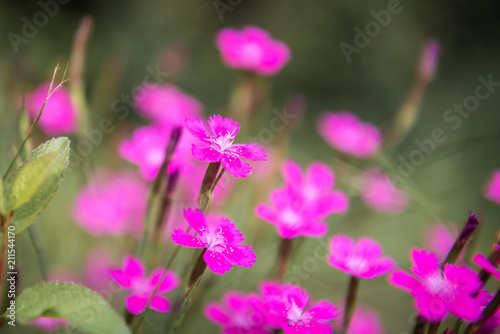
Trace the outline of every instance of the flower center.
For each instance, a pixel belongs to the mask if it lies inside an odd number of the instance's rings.
[[[218,233],[212,234],[213,233],[208,233],[204,238],[208,249],[212,249],[217,246],[225,244],[224,238],[219,234]]]
[[[150,292],[150,286],[147,281],[148,280],[142,279],[134,279],[132,283],[132,289],[135,294],[145,294]]]
[[[217,147],[220,153],[224,151],[233,144],[234,138],[230,137],[229,133],[225,136],[221,136],[214,139],[213,142]]]
[[[455,296],[455,292],[454,285],[447,279],[443,275],[441,271],[436,271],[428,276],[425,280],[425,284],[426,290],[430,293],[434,295],[438,295],[442,298],[447,299],[453,299]]]
[[[365,259],[358,257],[352,257],[348,260],[347,265],[353,272],[359,272],[364,271],[367,266],[367,262]]]
[[[243,59],[247,66],[248,65],[255,65],[259,63],[262,57],[262,52],[261,48],[257,43],[253,42],[245,44],[242,48],[241,53]]]
[[[300,318],[302,314],[302,309],[297,306],[295,302],[292,301],[292,306],[289,308],[288,313],[288,319],[294,322],[298,321]]]
[[[296,225],[300,222],[301,218],[293,209],[289,208],[287,208],[282,212],[281,217],[284,224],[288,226],[292,226]]]

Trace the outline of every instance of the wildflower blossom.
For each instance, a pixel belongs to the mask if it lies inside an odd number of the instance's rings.
[[[253,26],[249,26],[240,31],[230,28],[223,29],[217,34],[216,43],[220,51],[223,62],[229,67],[242,69],[265,75],[273,75],[280,71],[283,66],[287,63],[290,57],[290,52],[287,46],[282,42],[274,40],[267,32],[259,28]]]
[[[351,238],[342,235],[338,235],[333,237],[330,243],[330,247],[331,253],[327,261],[333,267],[350,275],[364,279],[371,279],[388,273],[396,267],[396,263],[391,258],[383,257],[383,251],[380,245],[372,239],[364,238],[359,239],[356,244]]]
[[[154,180],[158,173],[165,158],[166,150],[169,141],[171,130],[170,128],[162,127],[153,125],[139,128],[134,131],[130,139],[124,140],[120,145],[118,150],[121,156],[126,160],[138,166],[140,175],[146,180],[150,181]],[[177,169],[181,169],[185,173],[189,173],[192,164],[189,152],[190,141],[182,135],[167,169],[171,173]]]
[[[500,270],[497,268],[500,263],[494,264],[493,265],[490,261],[484,254],[481,253],[476,255],[473,258],[474,263],[481,267],[482,269],[492,275],[497,279],[500,280]],[[498,251],[499,246],[495,244],[495,249]]]
[[[109,271],[111,278],[122,288],[130,291],[131,293],[125,300],[126,307],[131,314],[141,314],[145,309],[150,298],[151,300],[149,308],[161,313],[170,311],[170,303],[168,299],[161,295],[175,289],[179,284],[179,280],[176,274],[171,271],[167,272],[160,284],[160,280],[165,271],[161,268],[154,270],[150,276],[146,278],[146,272],[143,264],[139,259],[129,256],[124,258],[121,269],[113,269]],[[155,287],[159,284],[156,294],[152,297]]]
[[[73,216],[76,222],[90,233],[96,236],[113,235],[120,235],[129,232],[135,235],[141,231],[146,208],[147,186],[139,177],[132,173],[128,172],[113,173],[102,170],[97,173],[89,184],[79,191],[74,203]]]
[[[172,235],[172,240],[177,244],[193,248],[207,248],[203,256],[208,267],[216,274],[223,275],[231,269],[233,265],[244,267],[252,267],[256,260],[255,252],[248,245],[239,245],[244,239],[241,233],[229,219],[225,218],[214,219],[209,222],[202,211],[198,210],[188,209],[183,212],[185,218],[188,223],[200,237],[196,237],[177,228]]]
[[[62,86],[53,91],[46,104],[38,124],[42,131],[51,136],[55,136],[74,133],[77,129],[77,112],[72,103],[70,94],[68,90]],[[31,120],[35,119],[44,103],[51,83],[45,83],[40,86],[32,93],[26,96],[26,110],[28,115]]]
[[[231,119],[216,115],[210,117],[208,122],[210,135],[201,119],[191,118],[186,119],[185,124],[186,128],[192,135],[201,140],[202,144],[192,144],[192,155],[200,161],[213,163],[220,162],[226,171],[235,177],[245,177],[249,175],[252,169],[250,165],[240,159],[242,158],[254,161],[262,161],[266,160],[266,154],[260,147],[255,144],[232,144],[240,128],[239,124]]]
[[[354,115],[344,111],[339,113],[328,112],[323,114],[320,118],[318,124],[319,131],[323,138],[333,147],[339,151],[348,155],[361,158],[369,158],[376,154],[381,147],[382,139],[380,131],[374,126],[369,124],[365,124]]]
[[[212,322],[218,325],[222,328],[224,333],[231,334],[243,333],[260,334],[271,334],[272,332],[268,318],[268,307],[258,295],[254,293],[246,295],[234,291],[230,291],[225,294],[221,303],[211,303],[204,307],[204,315]]]
[[[260,287],[265,301],[269,308],[270,322],[276,327],[281,327],[286,334],[302,334],[315,333],[320,334],[332,332],[333,326],[330,322],[337,316],[336,307],[327,301],[321,301],[306,309],[312,303],[306,291],[302,289],[298,286],[294,286],[290,284],[282,285],[278,283],[270,282],[263,282]]]
[[[485,191],[485,197],[490,200],[500,205],[500,170],[496,170],[491,177],[491,178],[486,186]]]
[[[186,117],[197,117],[201,116],[203,107],[196,99],[186,94],[178,88],[172,85],[161,85],[150,83],[145,83],[137,90],[134,96],[134,100],[141,115],[152,120],[157,125],[163,126],[182,125]]]
[[[110,279],[107,273],[113,267],[112,263],[111,256],[105,248],[100,247],[96,247],[90,251],[86,258],[85,265],[83,270],[83,274],[82,283],[89,288],[101,294],[106,294],[109,287]]]
[[[456,240],[457,236],[456,230],[453,232],[444,225],[440,223],[430,226],[426,231],[424,241],[429,249],[438,256],[441,260],[445,259]],[[463,252],[462,257],[463,259]]]
[[[372,309],[358,306],[355,311],[351,321],[350,322],[348,330],[347,329],[346,334],[382,334],[386,332],[383,327],[379,317],[376,311]],[[341,329],[343,325],[343,321],[342,317],[337,317],[334,321],[335,325]],[[339,313],[343,314],[343,309],[339,306]]]
[[[389,177],[378,169],[371,169],[362,174],[362,181],[361,198],[369,207],[377,211],[395,215],[399,214],[405,211],[409,204],[409,198],[405,192],[395,186]]]
[[[464,265],[456,266],[447,262],[441,271],[439,258],[434,254],[427,251],[414,248],[411,252],[413,265],[410,269],[414,275],[398,269],[389,278],[389,282],[396,287],[407,291],[416,298],[414,303],[420,315],[428,321],[439,322],[445,319],[450,312],[458,318],[470,322],[476,321],[481,318],[481,312],[482,306],[486,305],[489,298],[485,291],[480,291],[482,284],[478,274]],[[477,297],[473,296],[479,292]]]

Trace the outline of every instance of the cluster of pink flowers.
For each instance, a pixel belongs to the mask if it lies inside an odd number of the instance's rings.
[[[274,225],[282,238],[294,238],[300,236],[323,237],[329,228],[323,220],[331,214],[347,212],[348,206],[348,198],[343,192],[333,189],[335,182],[335,174],[325,164],[317,162],[311,164],[305,173],[298,164],[292,161],[288,161],[284,165],[282,171],[285,183],[282,188],[272,191],[270,198],[271,205],[265,204],[258,205],[255,212],[258,217]]]
[[[108,235],[121,235],[127,233],[137,236],[142,230],[144,217],[146,210],[146,203],[148,188],[146,184],[137,176],[133,173],[129,172],[113,172],[105,170],[101,170],[96,173],[90,183],[79,191],[74,203],[73,214],[74,220],[90,233],[98,237]]]
[[[245,295],[235,292],[228,292],[223,298],[223,304],[211,303],[205,307],[205,314],[209,320],[223,328],[225,333],[272,333],[274,329],[282,329],[286,334],[311,333],[319,334],[332,332],[333,326],[331,322],[337,315],[335,306],[327,301],[321,301],[313,305],[307,292],[298,286],[273,282],[263,282],[260,286],[260,294],[253,294]]]

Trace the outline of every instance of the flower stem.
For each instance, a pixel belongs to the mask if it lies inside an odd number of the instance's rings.
[[[359,287],[360,279],[351,275],[348,289],[348,293],[346,297],[344,313],[343,318],[343,324],[342,333],[346,333],[348,329],[356,308],[357,298]]]
[[[282,237],[280,251],[278,257],[279,255],[277,270],[277,276],[278,280],[283,281],[286,271],[289,260],[291,254],[293,242],[293,239],[283,238]]]
[[[47,268],[46,264],[45,255],[43,251],[40,246],[39,240],[39,236],[37,228],[35,224],[33,224],[28,227],[29,236],[36,254],[41,275],[43,281],[47,281]]]
[[[439,327],[441,322],[436,322],[438,323],[430,323],[429,326],[427,333],[428,334],[437,334],[438,332]]]
[[[415,324],[413,329],[412,334],[423,334],[425,333],[427,329],[428,323],[425,319],[418,315],[415,321]]]
[[[219,170],[221,166],[220,161],[215,163],[210,163],[205,174],[200,190],[198,198],[198,205],[200,210],[206,213],[209,208],[213,190],[220,179],[224,170],[219,174]]]
[[[480,223],[476,215],[471,211],[469,217],[460,234],[457,238],[454,244],[442,264],[442,269],[446,263],[455,263],[466,245],[469,241],[473,233]]]

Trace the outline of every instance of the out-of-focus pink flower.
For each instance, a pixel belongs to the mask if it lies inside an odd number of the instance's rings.
[[[445,260],[446,257],[451,249],[457,238],[457,234],[455,229],[454,233],[448,229],[445,225],[440,223],[430,226],[426,231],[424,241],[429,250],[436,254],[441,260]],[[463,258],[463,251],[460,257]]]
[[[118,150],[121,156],[126,160],[135,164],[139,167],[139,173],[144,179],[150,181],[154,180],[158,173],[165,158],[166,149],[170,138],[171,128],[156,126],[147,126],[138,128],[134,131],[131,138],[126,140],[121,143]],[[168,172],[172,172],[178,169],[183,173],[189,173],[192,164],[192,160],[190,152],[190,140],[186,136],[182,135],[175,150],[171,161],[168,166]]]
[[[500,280],[500,270],[497,268],[500,263],[494,264],[492,264],[484,254],[481,253],[474,256],[473,261],[485,271],[489,273],[495,277],[496,279]],[[498,250],[499,245],[495,245],[495,249]]]
[[[428,80],[432,79],[436,70],[441,50],[439,43],[435,40],[429,40],[425,45],[421,57],[420,62],[419,73],[423,79]]]
[[[268,318],[268,312],[269,308],[257,294],[253,293],[247,295],[234,291],[226,292],[221,303],[211,303],[205,306],[204,311],[205,316],[212,322],[221,327],[224,333],[229,334],[237,334],[241,333],[256,334],[271,334],[272,332]]]
[[[147,118],[152,120],[157,125],[164,126],[183,125],[185,118],[190,117],[200,117],[203,109],[202,105],[194,98],[186,94],[178,88],[169,84],[165,85],[161,85],[150,83],[144,83],[137,91],[134,97],[134,101],[139,109],[140,114]]]
[[[389,177],[378,169],[374,168],[366,171],[361,177],[362,181],[361,198],[368,206],[374,210],[385,213],[395,215],[400,214],[406,210],[409,204],[409,198],[405,192],[395,186]]]
[[[40,328],[47,332],[53,332],[58,331],[59,327],[63,327],[69,325],[69,322],[64,319],[60,318],[42,317],[38,317],[38,318],[31,322],[29,323],[32,325]]]
[[[208,122],[210,134],[201,119],[193,118],[186,119],[185,124],[186,128],[192,135],[201,140],[202,144],[192,144],[192,153],[195,158],[203,162],[209,162],[211,163],[220,162],[227,172],[237,178],[248,176],[251,172],[252,167],[241,159],[242,158],[253,161],[262,161],[266,160],[266,154],[260,147],[255,144],[232,144],[235,138],[240,129],[240,125],[229,118],[224,118],[220,115],[210,116]]]
[[[350,275],[364,279],[370,279],[387,274],[396,267],[396,263],[389,257],[383,257],[383,251],[380,245],[372,239],[364,238],[359,239],[357,243],[351,238],[342,235],[338,235],[333,237],[330,243],[330,248],[331,252],[327,262],[333,267]]]
[[[169,45],[163,49],[161,54],[160,59],[161,68],[165,70],[170,75],[176,77],[184,69],[189,59],[189,55],[187,50],[184,45],[178,44]]]
[[[358,306],[355,311],[352,318],[347,331],[346,334],[384,334],[385,332],[382,324],[376,311],[372,309]],[[337,327],[342,328],[343,324],[343,320],[342,317],[337,317],[334,321]],[[342,314],[343,312],[343,308],[339,306],[339,313]]]
[[[110,279],[108,275],[109,270],[113,267],[111,258],[108,252],[103,247],[97,247],[92,249],[87,256],[85,264],[83,271],[83,284],[89,288],[99,293],[103,294],[107,293],[107,288],[109,288],[109,283]]]
[[[148,187],[139,177],[130,172],[113,172],[102,170],[96,174],[91,182],[79,192],[74,203],[73,214],[75,221],[90,233],[96,236],[113,235],[121,235],[125,233],[130,233],[137,236],[141,231],[147,203],[147,197]]]
[[[230,28],[224,28],[216,35],[216,44],[220,51],[223,62],[229,67],[242,69],[265,75],[273,75],[280,71],[283,66],[287,63],[290,57],[290,52],[286,44],[282,42],[274,40],[267,32],[259,28],[253,26],[249,26],[240,31]]]
[[[485,197],[490,200],[500,205],[500,170],[496,170],[492,175],[491,179],[488,182],[485,189]]]
[[[361,158],[370,158],[378,152],[382,143],[382,136],[378,128],[372,125],[364,123],[354,115],[348,112],[343,111],[338,113],[328,112],[325,113],[319,118],[318,125],[319,132],[328,143],[337,150],[348,155]]]
[[[481,326],[475,333],[476,334],[498,334],[500,330],[500,309],[498,309],[495,314],[494,314],[484,322]]]
[[[305,205],[311,208],[318,217],[324,218],[333,213],[343,213],[347,210],[349,205],[347,196],[342,192],[337,190],[333,190],[335,183],[335,176],[332,170],[326,165],[320,162],[314,162],[309,165],[305,173],[301,169],[300,165],[293,161],[287,161],[283,167],[283,174],[285,181],[285,187],[289,187],[303,200]]]
[[[77,128],[77,112],[72,103],[70,94],[65,88],[61,86],[50,95],[38,124],[42,131],[51,136],[55,136],[74,133]],[[46,99],[50,84],[51,83],[45,83],[40,86],[32,93],[26,96],[26,110],[30,119],[34,120],[37,116]]]
[[[175,243],[186,247],[207,249],[203,257],[208,267],[216,274],[223,275],[231,269],[233,265],[244,267],[252,267],[256,260],[255,252],[251,250],[251,246],[240,244],[244,239],[240,231],[236,228],[235,224],[226,218],[221,218],[208,223],[204,213],[199,210],[188,209],[183,212],[185,218],[188,223],[200,237],[196,237],[179,229],[175,230],[172,239]]]
[[[160,313],[164,313],[170,311],[170,303],[168,299],[161,295],[175,289],[179,284],[179,280],[176,274],[168,270],[160,284],[160,280],[164,273],[164,269],[160,268],[153,271],[148,278],[143,264],[139,259],[129,256],[124,258],[122,265],[122,269],[113,269],[108,272],[111,277],[121,288],[131,291],[131,294],[125,300],[126,307],[131,314],[140,314],[145,310],[149,299],[151,299],[150,308]],[[158,283],[159,285],[155,295],[151,297]]]
[[[440,261],[436,254],[414,248],[411,252],[413,265],[410,269],[414,275],[399,269],[392,273],[389,278],[389,282],[396,287],[409,292],[415,299],[414,304],[420,315],[427,320],[433,322],[439,322],[445,319],[450,312],[459,319],[471,322],[479,320],[481,316],[482,307],[487,304],[490,298],[485,290],[480,291],[482,283],[478,274],[465,265],[457,266],[447,263],[441,271]],[[473,296],[479,292],[478,297]]]
[[[299,165],[291,160],[284,164],[282,172],[286,183],[283,188],[272,191],[270,195],[271,205],[262,203],[257,206],[255,212],[258,217],[276,226],[279,235],[283,238],[294,238],[300,236],[321,237],[325,235],[328,229],[327,225],[323,220],[332,213],[344,213],[348,207],[348,200],[345,194],[333,189],[335,177],[332,171],[324,164],[317,162],[312,163],[304,173]]]
[[[297,286],[289,284],[283,285],[273,282],[263,282],[260,287],[262,293],[265,301],[269,308],[269,320],[275,327],[282,328],[286,334],[306,334],[310,333],[321,334],[332,333],[333,325],[330,323],[337,315],[335,306],[327,301],[320,301],[309,308],[312,303],[306,291]],[[306,312],[306,307],[309,307]]]

